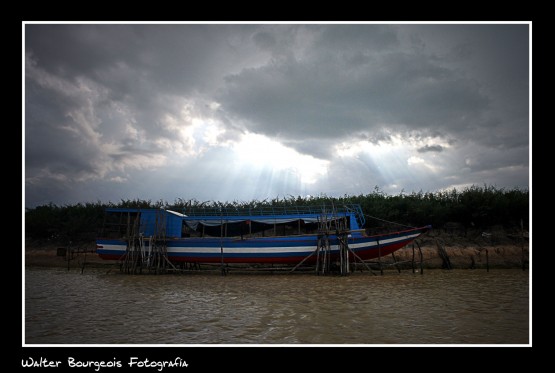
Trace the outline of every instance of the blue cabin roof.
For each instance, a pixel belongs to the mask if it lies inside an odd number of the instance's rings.
[[[300,220],[310,223],[318,222],[324,216],[329,220],[345,217],[350,217],[351,229],[358,229],[364,226],[365,221],[360,205],[351,204],[335,207],[333,210],[326,206],[282,206],[255,208],[197,208],[184,209],[182,213],[170,210],[161,209],[117,208],[106,208],[106,213],[120,213],[135,214],[140,213],[140,231],[146,236],[159,235],[164,232],[167,237],[181,237],[183,222],[193,229],[197,228],[198,224],[209,226],[216,226],[227,223],[235,223],[243,221],[252,221],[267,224],[280,224]],[[160,230],[165,228],[165,232]]]

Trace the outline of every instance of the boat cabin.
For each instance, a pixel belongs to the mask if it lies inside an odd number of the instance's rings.
[[[329,230],[333,230],[341,228],[353,231],[362,229],[365,223],[363,214],[359,205],[344,205],[340,207],[331,208],[324,206],[301,206],[250,208],[188,208],[180,212],[163,209],[107,208],[101,237],[117,239],[140,235],[147,237],[155,236],[161,238],[174,239],[194,237],[232,237],[240,239],[260,237],[289,236],[315,234],[324,226]]]

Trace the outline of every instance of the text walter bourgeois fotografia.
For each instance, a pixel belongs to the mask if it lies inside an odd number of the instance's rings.
[[[115,359],[100,361],[91,361],[93,360],[83,361],[68,356],[67,361],[55,360],[49,360],[42,357],[38,359],[30,357],[26,359],[22,359],[22,366],[25,368],[57,368],[61,367],[80,368],[86,368],[93,369],[97,372],[104,368],[121,368],[125,367],[132,368],[153,368],[160,372],[166,368],[185,368],[189,366],[186,361],[179,356],[172,360],[151,360],[147,358],[131,357],[126,362]]]

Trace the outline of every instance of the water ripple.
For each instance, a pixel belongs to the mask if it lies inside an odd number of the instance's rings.
[[[233,274],[223,277],[214,274],[174,275],[142,275],[134,276],[87,271],[83,274],[57,269],[28,268],[25,275],[25,322],[26,344],[136,344],[222,344],[436,344],[527,344],[529,333],[528,272],[513,270],[497,270],[489,272],[474,270],[458,270],[452,271],[430,270],[424,275],[408,273],[387,273],[383,277],[357,273],[347,277],[303,275],[245,275]]]

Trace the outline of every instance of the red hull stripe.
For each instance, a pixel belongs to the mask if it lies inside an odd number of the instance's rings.
[[[260,248],[224,248],[224,263],[260,263],[293,264],[298,263],[314,252],[316,246],[303,246],[294,247],[280,246],[268,249]],[[362,242],[356,239],[348,245],[363,260],[375,259],[381,256],[386,256],[410,243],[421,234],[427,231],[428,227],[371,238],[365,238]],[[168,258],[173,262],[206,263],[220,263],[222,260],[219,247],[191,248],[176,246],[168,246]],[[125,255],[125,241],[111,240],[107,243],[105,240],[97,252],[102,259],[111,260],[121,260]],[[338,253],[337,246],[332,246],[332,260],[338,259]],[[314,255],[305,262],[309,264],[316,262],[316,256]],[[349,253],[350,261],[356,260],[353,254]],[[377,238],[380,242],[380,247],[377,246]]]

